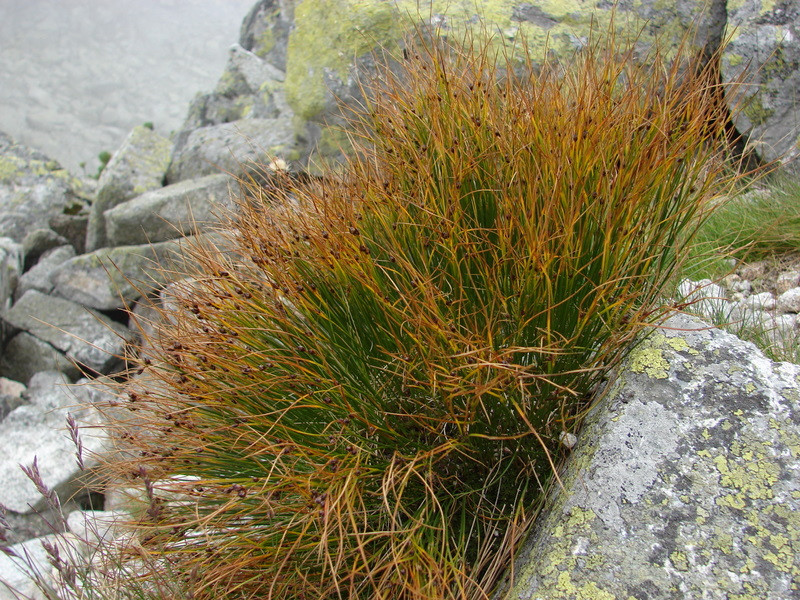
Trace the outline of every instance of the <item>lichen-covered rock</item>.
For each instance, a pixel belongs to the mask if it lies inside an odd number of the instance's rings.
[[[732,102],[741,104],[743,110],[734,115],[734,123],[739,131],[748,136],[750,145],[762,159],[769,161],[779,159],[795,172],[800,172],[796,161],[792,162],[800,153],[800,102],[798,96],[800,85],[800,0],[739,0],[728,3],[729,23],[732,36],[723,56],[722,73],[725,81],[739,80],[746,68],[745,85],[736,90]]]
[[[587,42],[592,28],[601,35],[614,13],[620,28],[619,36],[636,36],[642,46],[649,46],[658,35],[669,45],[674,45],[695,27],[697,48],[715,48],[722,37],[726,21],[725,0],[700,3],[690,0],[668,3],[646,0],[638,3],[570,0],[543,3],[515,0],[470,3],[435,0],[420,3],[415,0],[260,0],[245,18],[240,35],[241,47],[233,47],[230,61],[214,93],[198,96],[176,141],[175,154],[180,154],[196,127],[214,127],[226,121],[256,119],[275,107],[279,119],[292,128],[295,142],[288,152],[263,146],[270,153],[305,164],[313,152],[336,158],[349,146],[339,128],[343,123],[339,102],[352,105],[360,100],[360,82],[374,72],[374,50],[384,48],[394,52],[405,34],[429,26],[456,40],[467,30],[528,45],[535,60],[546,50],[566,58]],[[185,170],[180,160],[174,160],[167,179],[171,182],[199,175]],[[202,163],[194,158],[187,161],[191,169]],[[229,167],[212,156],[204,158]],[[196,147],[200,139],[191,140]]]
[[[230,122],[245,118],[256,119],[274,119],[280,117],[291,121],[292,113],[285,100],[283,90],[284,73],[257,56],[236,44],[230,48],[228,63],[214,91],[208,94],[198,94],[193,101],[181,130],[177,135],[175,146],[179,149],[183,147],[190,132],[198,128]]]
[[[91,207],[87,232],[86,249],[90,251],[103,247],[106,241],[103,215],[105,211],[129,199],[148,191],[162,186],[166,171],[169,165],[172,146],[170,141],[144,126],[140,126],[133,129],[120,148],[114,154],[102,173],[98,182],[97,196]]]
[[[750,598],[781,600],[800,597],[800,365],[770,362],[752,345],[686,315],[674,316],[633,351],[606,395],[587,417],[579,442],[562,476],[563,490],[555,489],[546,512],[520,554],[509,600],[599,599]]]
[[[223,212],[232,207],[231,190],[234,181],[224,173],[184,181],[148,192],[119,205],[105,213],[108,246],[134,245],[161,242],[202,231],[217,223]]]
[[[613,14],[620,28],[619,36],[641,34],[638,39],[642,45],[648,45],[657,34],[667,45],[677,43],[691,27],[697,27],[697,46],[714,46],[722,36],[725,24],[725,3],[721,0],[703,3],[686,0],[670,3],[647,0],[636,3],[616,3],[599,0],[584,2],[576,0],[543,3],[515,0],[496,0],[479,3],[464,3],[435,0],[421,3],[414,0],[303,0],[294,7],[294,27],[290,30],[287,47],[286,92],[289,103],[302,122],[335,123],[338,112],[337,99],[344,102],[359,98],[359,79],[369,70],[372,51],[380,47],[396,50],[398,41],[406,33],[429,22],[443,34],[458,39],[464,29],[473,29],[478,36],[486,34],[518,43],[525,41],[535,60],[543,56],[545,49],[562,57],[568,57],[586,42],[594,26],[594,32],[604,32]],[[280,24],[284,18],[274,2],[271,9],[262,12],[266,21],[261,30],[271,44],[268,31],[285,32]],[[319,133],[322,143],[332,133],[323,128]]]
[[[16,143],[8,136],[0,131],[0,237],[8,237],[19,243],[33,230],[48,227],[48,219],[67,212],[79,210],[83,205],[84,188],[81,182],[73,177],[56,162],[41,153]]]
[[[243,21],[240,33],[240,42],[241,46],[263,59],[278,69],[285,72],[286,68],[288,39],[294,20],[294,10],[297,0],[259,0],[251,9]]]

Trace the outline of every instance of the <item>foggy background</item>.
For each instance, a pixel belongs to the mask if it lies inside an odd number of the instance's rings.
[[[238,41],[240,24],[255,0],[0,0],[0,128],[19,142],[44,152],[78,175],[83,160],[90,175],[98,169],[97,153],[116,150],[132,127],[150,121],[163,136],[178,128],[184,119],[190,101],[198,91],[211,91],[225,67],[229,46]]]

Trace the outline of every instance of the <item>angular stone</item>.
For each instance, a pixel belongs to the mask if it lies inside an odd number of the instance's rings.
[[[43,371],[57,371],[62,373],[67,380],[74,381],[82,375],[79,368],[61,352],[57,350],[50,344],[24,331],[14,336],[8,343],[0,360],[0,375],[26,384],[37,373]]]
[[[22,243],[24,255],[24,267],[26,271],[36,264],[40,257],[46,252],[54,248],[68,244],[68,240],[51,229],[47,228],[40,228],[32,231],[25,236]]]
[[[111,399],[113,392],[87,380],[75,385],[67,385],[59,372],[41,372],[31,380],[29,387],[30,404],[15,409],[0,424],[0,485],[0,503],[16,513],[29,513],[46,504],[36,487],[19,467],[32,465],[35,459],[43,484],[66,501],[87,483],[77,481],[82,477],[88,477],[90,469],[98,464],[99,456],[110,448],[106,434],[98,427],[102,422],[102,416],[94,404]],[[72,416],[78,425],[82,447],[83,471],[78,467],[76,447],[67,431],[66,418]]]
[[[708,278],[696,282],[686,279],[679,284],[678,295],[686,305],[685,309],[706,318],[721,322],[727,319],[734,307],[733,303],[727,300],[727,291],[719,285],[713,284]]]
[[[16,301],[27,291],[32,289],[46,294],[51,292],[54,286],[52,276],[59,266],[75,256],[75,251],[72,246],[66,245],[54,249],[44,254],[35,265],[21,276],[14,295]]]
[[[289,158],[295,155],[295,138],[293,126],[290,118],[279,117],[272,119],[244,119],[228,123],[201,128],[193,131],[187,136],[184,143],[175,147],[172,161],[167,176],[167,182],[174,183],[211,174],[228,173],[239,176],[253,163],[268,164],[274,157]]]
[[[800,553],[800,464],[796,451],[800,437],[800,365],[770,362],[755,346],[686,315],[676,315],[634,350],[621,368],[619,377],[587,417],[578,442],[561,477],[564,488],[555,485],[546,509],[520,553],[508,599],[647,598],[651,599],[748,597],[775,600],[797,597],[797,566]]]
[[[14,306],[3,315],[3,319],[12,326],[25,331],[46,342],[65,353],[67,357],[97,372],[106,373],[110,372],[119,364],[125,348],[126,342],[131,336],[131,332],[124,326],[95,311],[65,299],[49,296],[31,289]]]
[[[181,148],[189,133],[198,128],[230,122],[245,118],[252,119],[275,119],[283,113],[292,113],[284,99],[282,82],[285,77],[284,73],[252,53],[235,43],[230,49],[228,63],[214,91],[207,94],[198,94],[192,102],[186,119],[181,130],[176,137],[176,145]]]
[[[181,182],[151,191],[123,203],[105,213],[108,246],[135,245],[160,242],[197,233],[219,222],[218,214],[231,208],[231,186],[236,183],[227,175],[219,174]]]
[[[152,244],[106,248],[75,257],[61,264],[52,275],[55,293],[64,298],[100,310],[111,310],[123,308],[130,305],[143,294],[150,293],[169,281],[171,276],[167,270],[183,264],[181,247],[186,243],[182,239]]]
[[[800,287],[795,287],[781,294],[777,300],[777,310],[781,313],[800,313]]]
[[[294,3],[281,0],[259,0],[251,9],[243,21],[240,34],[240,42],[241,46],[257,55],[282,71],[286,71],[288,39],[294,20]]]
[[[735,305],[728,318],[728,323],[736,325],[740,328],[759,330],[764,328],[765,324],[769,324],[774,318],[771,312],[756,310],[747,307],[743,301]]]
[[[120,148],[113,156],[103,171],[98,182],[97,197],[91,207],[87,232],[86,249],[91,251],[105,246],[106,241],[104,213],[118,204],[145,192],[162,186],[166,170],[169,164],[171,148],[170,141],[144,126],[135,127]]]
[[[27,400],[23,397],[26,392],[26,386],[18,381],[14,381],[5,377],[0,377],[0,422],[8,414],[16,408],[27,403]]]
[[[741,303],[746,310],[754,311],[761,310],[767,311],[775,309],[776,301],[774,295],[770,292],[762,292],[762,293],[750,295]]]
[[[430,12],[414,1],[350,0],[316,0],[297,3],[280,0],[262,0],[250,13],[242,30],[242,45],[279,66],[286,46],[286,97],[297,118],[297,132],[304,132],[313,145],[315,134],[323,136],[317,148],[322,154],[337,155],[339,147],[334,143],[324,143],[337,133],[329,127],[315,128],[313,124],[335,125],[341,122],[340,105],[355,106],[362,99],[359,83],[367,80],[374,71],[374,49],[395,47],[404,31],[436,31],[458,39],[464,30],[487,31],[509,40],[517,46],[526,45],[534,60],[540,60],[548,53],[569,60],[589,38],[606,31],[607,24],[613,17],[619,27],[618,38],[636,36],[638,49],[651,45],[655,36],[670,50],[682,40],[694,48],[717,47],[724,32],[726,21],[725,1],[695,2],[658,2],[654,0],[621,3],[604,0],[577,2],[522,2],[518,0],[499,0],[491,3],[492,22],[488,22],[483,3],[445,3]]]
[[[60,537],[56,535],[50,535],[32,539],[10,546],[11,556],[0,551],[0,600],[18,600],[22,598],[34,600],[47,600],[45,596],[30,577],[30,570],[26,567],[33,566],[40,573],[44,581],[50,585],[55,585],[52,565],[49,561],[49,556],[42,544],[46,543],[51,544],[58,543]]]
[[[7,308],[17,286],[21,274],[23,270],[23,250],[22,245],[15,242],[9,238],[0,238],[0,311]]]
[[[67,518],[68,529],[72,533],[87,546],[93,547],[102,542],[110,542],[114,536],[121,514],[117,512],[108,510],[94,510],[90,511],[81,510],[71,512]]]
[[[800,271],[794,270],[782,272],[776,280],[776,290],[779,295],[793,288],[797,287],[800,283]]]
[[[747,137],[753,150],[765,161],[779,161],[796,174],[799,170],[796,159],[800,152],[797,141],[800,134],[800,107],[796,93],[800,85],[800,46],[797,41],[800,37],[800,0],[785,0],[778,2],[763,0],[751,0],[747,2],[728,3],[728,18],[731,34],[721,59],[721,73],[725,82],[735,81],[745,75],[745,85],[730,90],[733,103],[742,109],[733,113],[733,121],[738,131]]]
[[[763,324],[764,330],[764,334],[771,346],[778,350],[789,351],[797,342],[797,335],[795,331],[797,323],[797,315],[793,314],[779,314],[781,315],[770,314],[770,318]]]
[[[77,254],[82,254],[85,252],[86,240],[86,235],[89,217],[88,213],[82,212],[75,214],[61,214],[51,217],[48,221],[49,227],[54,231],[68,240],[69,244],[73,246]]]
[[[767,272],[767,263],[764,261],[758,261],[746,264],[739,268],[739,274],[742,279],[751,281],[763,278]]]
[[[26,385],[20,382],[4,377],[0,377],[0,395],[11,397],[21,397],[26,391]]]

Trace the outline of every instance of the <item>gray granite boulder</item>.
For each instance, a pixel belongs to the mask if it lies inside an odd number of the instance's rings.
[[[170,279],[169,269],[182,265],[182,240],[172,240],[158,243],[105,248],[67,260],[56,267],[51,276],[54,286],[54,294],[79,304],[100,310],[112,310],[124,308],[141,296],[159,288]]]
[[[17,407],[27,403],[26,396],[26,385],[18,381],[10,379],[0,376],[0,422],[9,413]]]
[[[50,535],[40,538],[36,538],[12,545],[10,549],[11,555],[0,552],[0,600],[18,600],[22,598],[34,600],[45,600],[46,597],[31,578],[28,568],[30,562],[43,576],[45,581],[51,585],[55,584],[49,555],[41,543],[55,544],[60,540],[58,535]]]
[[[0,376],[27,384],[33,376],[42,371],[57,371],[62,373],[67,380],[74,381],[81,376],[81,371],[72,361],[50,344],[22,330],[9,340],[0,359]]]
[[[13,296],[23,270],[23,247],[9,238],[0,238],[0,309],[7,308],[10,300]]]
[[[108,246],[134,245],[159,242],[197,233],[218,222],[219,212],[232,208],[231,187],[235,182],[224,173],[184,181],[148,192],[119,205],[105,213]]]
[[[69,241],[61,235],[49,228],[40,228],[32,231],[27,234],[22,242],[24,257],[24,267],[26,271],[36,264],[43,254],[52,249],[62,246],[69,245]]]
[[[87,483],[78,483],[80,475],[88,476],[89,470],[98,463],[99,456],[110,448],[108,438],[98,426],[103,420],[95,404],[111,399],[110,390],[84,380],[80,384],[67,385],[59,372],[40,372],[31,380],[28,390],[30,403],[15,409],[0,423],[0,482],[0,502],[8,509],[17,513],[28,513],[46,504],[39,491],[19,467],[32,465],[35,459],[42,481],[48,489],[53,490],[66,501]],[[82,448],[83,471],[79,468],[76,447],[70,437],[66,421],[69,414],[78,425]]]
[[[21,276],[14,295],[15,299],[19,299],[28,290],[33,289],[46,294],[51,292],[54,286],[52,279],[52,275],[61,264],[75,256],[75,251],[71,245],[65,245],[53,249],[45,253],[36,264]]]
[[[230,122],[245,118],[256,119],[273,119],[283,115],[291,120],[291,112],[285,101],[282,89],[285,74],[254,54],[235,44],[230,49],[228,63],[214,91],[208,94],[198,94],[193,101],[181,130],[176,137],[176,147],[180,149],[184,144],[189,133],[198,128]]]
[[[240,33],[240,42],[241,46],[257,55],[281,71],[286,71],[288,42],[289,34],[293,26],[295,1],[291,0],[259,0],[251,9],[243,21]]]
[[[749,0],[745,2],[731,3],[728,9],[732,38],[723,55],[722,71],[725,81],[739,80],[747,69],[744,86],[732,92],[732,102],[741,104],[743,110],[734,116],[734,122],[738,130],[749,138],[750,145],[762,159],[769,161],[780,159],[795,173],[800,173],[800,167],[794,159],[800,156],[800,47],[800,0]]]
[[[183,145],[174,147],[172,160],[167,177],[168,183],[174,183],[211,174],[229,173],[235,175],[241,175],[254,163],[268,164],[275,157],[290,159],[297,157],[295,134],[291,119],[283,115],[276,118],[262,119],[242,119],[228,123],[199,128],[188,134]]]
[[[414,0],[309,0],[293,6],[293,27],[286,29],[283,25],[282,2],[264,3],[261,25],[252,24],[247,28],[254,33],[243,44],[260,54],[266,56],[280,44],[270,35],[289,35],[286,47],[286,97],[297,118],[298,127],[306,125],[305,135],[324,154],[337,153],[339,146],[336,127],[340,101],[351,105],[359,100],[359,80],[372,71],[372,51],[380,47],[395,51],[403,34],[430,23],[443,36],[460,39],[465,29],[476,30],[519,44],[526,43],[534,60],[541,60],[546,52],[569,59],[587,40],[591,31],[604,32],[613,15],[620,29],[618,38],[636,36],[641,46],[647,46],[659,35],[666,45],[676,44],[693,27],[697,27],[696,45],[702,48],[715,45],[723,34],[726,16],[724,0],[705,2],[682,1],[667,3],[650,0],[617,3],[604,0],[541,3],[517,0],[499,0],[488,9],[481,3],[448,3],[424,7]]]
[[[62,298],[50,296],[31,290],[24,295],[7,311],[2,315],[4,321],[14,328],[25,331],[65,353],[68,358],[99,373],[110,373],[119,366],[127,342],[132,334],[128,328],[89,308]]]
[[[162,186],[169,162],[172,143],[144,125],[133,129],[122,145],[114,154],[100,176],[98,183],[97,196],[91,207],[87,232],[86,249],[90,251],[103,247],[106,241],[105,232],[104,212],[124,201],[148,191]]]
[[[83,254],[85,251],[89,216],[88,212],[80,212],[76,214],[60,214],[50,217],[48,221],[49,227],[58,234],[64,237],[75,250],[77,254]]]
[[[565,488],[553,490],[546,511],[517,559],[514,584],[506,597],[512,600],[602,599],[749,598],[781,600],[800,597],[800,365],[770,362],[752,345],[687,315],[676,315],[631,352],[617,379],[586,419],[578,443],[561,477]]]

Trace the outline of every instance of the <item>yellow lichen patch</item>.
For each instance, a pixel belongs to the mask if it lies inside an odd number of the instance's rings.
[[[7,182],[16,176],[17,176],[20,171],[19,166],[16,162],[9,157],[0,157],[0,182]]]
[[[716,529],[712,544],[713,546],[725,554],[730,555],[733,551],[733,538],[730,533]]]
[[[668,338],[664,337],[664,343],[670,347],[677,352],[686,352],[692,355],[698,355],[699,351],[689,346],[685,339],[678,337],[674,337]]]
[[[768,542],[775,549],[767,552],[763,555],[765,560],[769,561],[781,571],[786,571],[790,570],[794,563],[794,558],[791,546],[787,536],[780,534],[769,536]]]
[[[779,478],[779,466],[769,460],[764,448],[756,443],[744,444],[737,442],[731,445],[730,454],[733,458],[729,459],[722,455],[715,456],[713,462],[720,474],[720,484],[725,487],[736,490],[737,492],[720,496],[716,501],[719,506],[726,506],[739,510],[744,510],[752,500],[768,500],[774,497],[773,488]]]
[[[644,373],[652,378],[659,379],[665,379],[668,377],[669,363],[664,357],[661,349],[651,347],[645,348],[637,348],[631,355],[630,360],[631,370],[636,373]]]
[[[674,568],[679,571],[689,571],[689,565],[688,560],[685,553],[679,551],[671,552],[670,559]]]
[[[556,598],[568,598],[572,600],[616,600],[616,596],[600,588],[593,582],[586,583],[578,587],[572,581],[569,572],[564,571],[559,576],[555,592],[557,592]]]
[[[585,510],[578,507],[573,507],[565,524],[569,527],[584,526],[592,521],[597,517],[591,509]]]
[[[777,431],[781,441],[789,450],[794,458],[800,457],[800,436],[789,429],[776,419],[770,419],[770,428]]]

